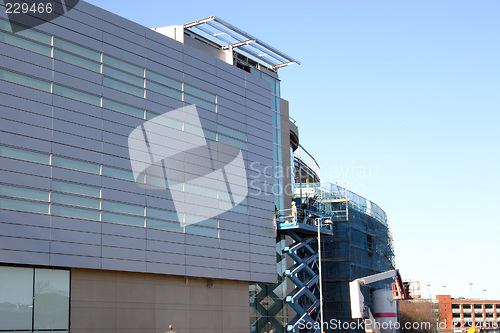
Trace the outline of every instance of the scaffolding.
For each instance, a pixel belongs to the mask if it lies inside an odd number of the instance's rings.
[[[376,204],[336,184],[322,183],[296,183],[295,192],[296,199],[302,194],[301,200],[308,200],[314,198],[323,215],[331,221],[332,233],[322,237],[321,245],[322,255],[322,278],[323,282],[324,322],[334,319],[345,321],[351,321],[349,292],[348,282],[357,278],[370,275],[389,270],[394,269],[394,250],[391,230],[385,212]],[[390,287],[381,282],[367,287],[363,287],[362,293],[370,306],[371,291],[376,288]]]
[[[294,196],[297,209],[297,214],[284,213],[278,220],[278,234],[289,236],[293,242],[284,252],[294,263],[291,268],[285,271],[285,275],[295,286],[294,290],[284,300],[296,313],[286,327],[287,331],[304,333],[331,332],[325,327],[321,330],[316,323],[329,322],[333,319],[348,323],[352,320],[350,310],[349,282],[355,279],[394,269],[394,251],[392,234],[386,213],[376,204],[337,184],[319,183],[319,167],[312,156],[302,149],[303,154],[312,157],[309,163],[300,156],[301,151],[295,151],[294,166],[295,171]],[[375,289],[391,287],[384,282],[380,282],[361,289],[367,305],[371,307],[371,292]],[[311,323],[311,329],[299,329],[298,323]],[[322,231],[318,233],[313,233],[319,226]],[[322,297],[319,295],[322,288]]]

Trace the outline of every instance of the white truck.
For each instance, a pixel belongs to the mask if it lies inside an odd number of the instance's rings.
[[[416,298],[420,298],[419,282],[403,282],[398,269],[389,271],[357,279],[349,283],[350,290],[351,312],[353,319],[363,319],[365,324],[365,332],[370,333],[380,333],[380,330],[369,307],[365,305],[364,297],[361,291],[361,287],[369,284],[391,278],[395,280],[392,285],[392,296],[393,300],[403,300]]]

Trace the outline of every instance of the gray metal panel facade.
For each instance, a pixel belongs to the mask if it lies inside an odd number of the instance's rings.
[[[131,271],[267,282],[276,281],[274,214],[273,178],[269,171],[273,168],[271,98],[269,83],[237,68],[114,14],[81,1],[72,11],[32,30],[47,35],[54,31],[54,46],[28,36],[22,37],[7,31],[1,31],[7,42],[0,42],[0,110],[0,262]],[[153,190],[137,186],[131,177],[128,137],[132,130],[152,117],[190,104],[175,96],[193,89],[202,126],[220,139],[225,136],[231,141],[240,140],[248,181],[248,195],[242,204],[211,219],[218,223],[212,229],[194,224],[182,231],[176,230],[172,217],[155,215],[161,228],[150,225],[149,211],[172,211],[174,207],[170,190]],[[219,199],[204,197],[203,193],[185,193],[181,205],[189,213],[210,212]],[[149,72],[184,83],[183,90],[177,91],[164,82],[154,85],[148,81]],[[180,149],[165,133],[165,144]],[[105,74],[106,66],[114,68],[111,76]],[[239,139],[230,137],[234,130]],[[53,56],[47,55],[45,50],[52,50]]]

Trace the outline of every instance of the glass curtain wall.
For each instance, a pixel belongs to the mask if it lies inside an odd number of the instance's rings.
[[[251,316],[250,320],[252,333],[274,333],[285,332],[285,328],[288,321],[287,307],[284,301],[286,294],[286,277],[283,276],[286,269],[286,261],[282,251],[286,245],[284,235],[278,235],[276,241],[277,273],[277,283],[271,284],[265,284],[261,283],[250,286],[250,292]],[[280,81],[256,69],[252,68],[252,73],[270,83],[272,96],[273,141],[274,183],[273,191],[274,193],[276,210],[285,209],[283,192],[284,188],[283,178],[284,174],[283,169],[282,138],[281,110],[280,87]]]

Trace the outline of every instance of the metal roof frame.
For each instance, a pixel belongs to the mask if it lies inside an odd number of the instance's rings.
[[[206,18],[182,25],[185,29],[218,44],[223,50],[234,49],[236,48],[243,54],[274,71],[279,68],[296,63],[300,65],[300,62],[240,29],[221,19],[215,16],[211,16]]]

